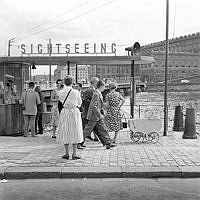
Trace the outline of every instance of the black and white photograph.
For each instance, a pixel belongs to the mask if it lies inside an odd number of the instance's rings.
[[[200,200],[200,20],[200,0],[60,0],[0,0],[0,127],[0,200]]]

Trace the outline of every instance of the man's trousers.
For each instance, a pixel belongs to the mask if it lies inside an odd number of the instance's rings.
[[[89,120],[83,131],[83,135],[85,139],[86,137],[91,135],[92,131],[96,132],[95,133],[99,138],[103,145],[106,145],[111,143],[111,140],[109,135],[105,124],[103,119],[98,120],[100,121],[91,121]]]

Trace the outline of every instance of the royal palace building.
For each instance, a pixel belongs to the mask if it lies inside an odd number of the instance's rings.
[[[168,77],[169,81],[179,79],[186,79],[193,76],[200,75],[200,33],[198,33],[182,36],[170,39],[169,42],[168,70]],[[155,62],[151,64],[139,65],[135,65],[135,74],[141,81],[149,83],[162,82],[164,81],[165,61],[165,41],[162,41],[149,44],[141,47],[141,55],[151,56],[154,57]],[[84,66],[78,69],[78,81],[87,80],[89,81],[91,77],[96,76],[104,80],[112,80],[114,79],[118,82],[124,83],[130,81],[131,65],[114,65],[92,65],[85,67]],[[60,66],[57,71],[55,77],[63,78],[67,73],[67,66]],[[72,67],[70,74],[75,77],[75,67]]]
[[[168,80],[185,79],[196,75],[200,75],[200,33],[199,33],[173,38],[169,40],[169,45],[168,68]],[[162,42],[153,43],[142,47],[142,53],[147,55],[151,55],[155,58],[155,63],[148,65],[140,65],[140,76],[143,81],[145,80],[148,82],[159,82],[164,80],[165,60],[165,41],[160,41]]]
[[[168,68],[168,76],[169,80],[173,80],[179,78],[183,78],[184,79],[191,76],[200,75],[200,33],[196,33],[190,35],[173,38],[169,40],[169,45]],[[135,74],[139,77],[141,81],[148,82],[160,82],[164,81],[165,59],[165,41],[162,41],[142,46],[141,51],[141,55],[153,56],[155,60],[155,63],[135,66],[136,70]],[[90,66],[89,71],[89,77],[93,76],[97,76],[103,79],[114,79],[118,82],[128,82],[130,75],[130,65],[97,65],[93,66]]]

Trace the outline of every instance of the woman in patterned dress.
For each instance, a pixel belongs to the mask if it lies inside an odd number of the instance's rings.
[[[73,79],[71,76],[67,76],[64,80],[65,86],[63,90],[59,92],[59,99],[62,103],[63,104],[64,102],[63,108],[60,114],[57,131],[57,142],[61,144],[64,144],[65,150],[65,155],[62,157],[65,159],[69,159],[69,146],[71,143],[73,147],[73,151],[72,158],[74,160],[79,159],[81,158],[76,155],[77,144],[82,142],[83,140],[83,131],[82,124],[81,113],[79,109],[81,107],[82,101],[80,93],[78,90],[72,88]]]
[[[124,103],[125,101],[121,94],[120,93],[115,91],[117,87],[118,86],[114,83],[110,83],[109,85],[110,93],[107,94],[106,97],[107,113],[105,117],[105,121],[108,129],[109,129],[110,132],[115,132],[115,137],[114,135],[113,141],[115,144],[119,130],[123,129],[122,128],[121,116],[120,109]]]

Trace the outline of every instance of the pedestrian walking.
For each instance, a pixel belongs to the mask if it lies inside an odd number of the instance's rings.
[[[85,127],[88,122],[87,115],[89,107],[92,97],[95,92],[97,83],[100,80],[96,77],[92,77],[90,83],[90,87],[83,93],[82,104],[83,109],[82,118],[83,124],[83,128],[85,128]]]
[[[103,98],[101,92],[103,92],[105,88],[105,84],[103,81],[99,80],[97,83],[97,88],[95,92],[92,97],[92,99],[90,103],[87,115],[87,118],[88,122],[85,127],[83,131],[84,137],[87,137],[89,134],[90,136],[93,130],[94,130],[101,142],[105,147],[106,145],[106,149],[110,149],[112,147],[117,146],[113,144],[112,145],[110,137],[107,130],[104,120],[103,105]]]
[[[125,100],[122,95],[118,92],[116,91],[117,87],[116,83],[113,82],[109,84],[109,88],[110,92],[106,95],[106,100],[107,110],[105,118],[105,121],[106,125],[110,132],[115,132],[114,138],[113,139],[113,143],[115,143],[117,138],[118,132],[123,128],[122,125],[121,112],[120,110],[122,106],[125,102]]]
[[[59,110],[60,106],[59,106],[61,102],[59,102],[59,97],[58,93],[63,89],[63,83],[61,79],[57,79],[56,82],[56,87],[53,91],[51,97],[51,101],[53,105],[51,111],[51,115],[52,115],[51,119],[51,123],[53,127],[53,131],[52,138],[56,138],[56,130],[58,125],[59,115]]]
[[[97,77],[92,77],[90,82],[90,86],[87,90],[82,93],[82,120],[83,130],[88,122],[87,115],[89,107],[92,97],[95,92],[96,88],[96,85],[99,80]],[[84,142],[80,144],[78,144],[78,148],[87,147],[84,144]],[[96,134],[94,134],[94,141],[98,141],[97,136],[96,138]],[[87,138],[91,140],[93,140],[93,139],[90,134],[89,136],[88,134]]]
[[[38,134],[43,134],[43,120],[42,116],[43,118],[44,106],[44,97],[41,91],[41,90],[40,86],[36,86],[35,89],[35,91],[39,94],[40,100],[41,103],[37,105],[37,113],[35,121],[35,133]]]
[[[28,136],[29,126],[31,130],[31,132],[32,137],[35,137],[35,120],[37,112],[37,105],[41,103],[40,100],[39,94],[34,90],[35,83],[30,81],[28,90],[22,93],[22,103],[24,108],[23,112],[24,120],[24,137],[26,137]]]
[[[59,99],[62,103],[63,104],[63,108],[60,114],[57,131],[57,142],[61,144],[64,144],[65,150],[65,155],[62,157],[65,159],[69,159],[69,145],[72,144],[73,148],[72,158],[73,160],[80,159],[80,157],[76,155],[77,144],[82,142],[83,140],[83,130],[82,125],[81,114],[79,108],[81,106],[82,102],[81,96],[79,91],[75,89],[72,88],[73,78],[70,76],[66,76],[64,80],[65,86],[63,90],[59,92]]]

